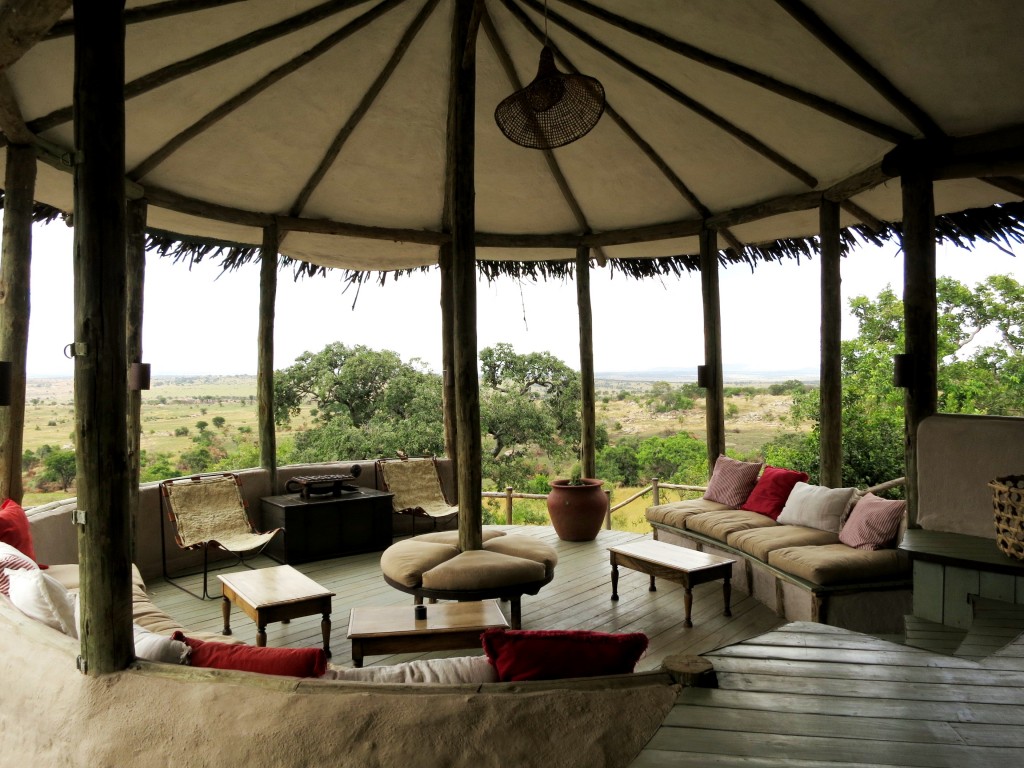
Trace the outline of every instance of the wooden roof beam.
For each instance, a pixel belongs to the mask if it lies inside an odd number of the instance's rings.
[[[957,138],[925,139],[905,143],[892,150],[883,158],[881,166],[884,172],[892,176],[901,176],[909,172],[927,172],[933,180],[945,179],[1014,176],[1024,174],[1024,125],[1017,125],[990,132]]]
[[[73,0],[6,0],[0,7],[0,71],[4,70],[16,61],[48,32],[71,6]]]
[[[345,144],[364,117],[390,78],[429,16],[437,7],[439,0],[427,0],[406,30],[388,61],[333,140],[316,168],[306,182],[296,198],[290,210],[290,216],[300,216],[310,198],[336,160]]]
[[[386,0],[343,27],[337,30],[303,53],[275,69],[215,108],[179,133],[132,169],[128,174],[134,179],[139,180],[143,178],[185,144],[268,88],[332,49],[338,44],[397,6],[402,0]]]
[[[905,95],[892,83],[800,0],[776,0],[777,4],[813,35],[829,50],[844,62],[861,78],[901,113],[927,137],[939,137],[945,134],[942,130],[927,113]]]
[[[330,0],[304,12],[246,34],[227,42],[149,73],[125,84],[124,91],[126,101],[168,83],[216,64],[259,46],[365,2],[365,0]],[[68,105],[29,122],[29,128],[37,134],[72,120],[72,107]]]
[[[25,123],[18,103],[6,72],[0,71],[0,130],[12,145],[30,145],[34,143],[35,137]]]
[[[234,4],[244,0],[167,0],[147,6],[128,9],[124,11],[123,17],[126,24],[140,23],[166,17]],[[74,23],[73,18],[55,24],[44,39],[53,39],[73,35]]]
[[[893,143],[899,143],[911,138],[910,134],[869,117],[822,97],[778,80],[761,72],[724,58],[678,40],[654,29],[618,15],[583,0],[559,0],[563,4],[569,6],[705,66],[721,71],[824,114],[852,127]]]
[[[667,82],[623,56],[556,13],[548,10],[546,18],[562,27],[595,50],[654,87],[670,98],[738,140],[742,144],[811,188],[817,186],[817,178],[778,152],[770,148],[754,136],[730,122],[701,103],[685,94]],[[512,0],[502,0],[508,9],[521,18],[522,12]],[[538,13],[544,13],[544,8],[535,0],[521,0]]]

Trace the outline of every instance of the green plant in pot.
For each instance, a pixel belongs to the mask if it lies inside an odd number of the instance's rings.
[[[604,481],[590,478],[583,478],[580,466],[576,464],[569,479],[557,479],[550,482],[551,489],[547,497],[547,508],[552,525],[560,539],[567,541],[591,541],[595,539],[604,521],[608,506],[608,499],[602,487]]]

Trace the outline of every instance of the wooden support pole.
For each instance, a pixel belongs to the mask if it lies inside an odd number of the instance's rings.
[[[75,255],[75,390],[79,568],[82,612],[80,669],[94,676],[125,669],[134,657],[130,571],[131,558],[127,447],[126,265],[124,165],[124,38],[123,3],[74,0],[75,33],[74,120],[75,147],[84,159],[74,167]]]
[[[704,320],[705,362],[707,379],[706,398],[706,425],[709,478],[719,455],[725,454],[724,397],[721,331],[721,320],[717,232],[705,229],[700,233],[700,262]]]
[[[0,278],[0,360],[11,363],[10,404],[0,408],[0,499],[11,498],[20,503],[23,498],[22,461],[25,418],[26,372],[30,308],[30,282],[33,200],[36,175],[35,151],[31,146],[9,145],[6,149],[5,190]]]
[[[447,151],[448,155],[446,183],[450,202],[451,222],[455,352],[454,381],[456,400],[457,455],[459,511],[459,546],[462,551],[482,549],[482,479],[476,320],[475,191],[474,185],[476,57],[465,54],[475,36],[471,30],[474,0],[455,0],[451,51],[450,86],[453,94],[448,119]]]
[[[819,481],[824,486],[837,488],[843,485],[842,413],[841,324],[842,312],[840,286],[841,282],[840,251],[840,203],[824,200],[819,210],[821,255],[821,317],[820,340],[821,351],[820,372],[820,412]]]
[[[589,247],[577,247],[575,260],[579,332],[581,395],[581,442],[580,449],[582,477],[596,478],[596,405],[593,342],[593,326],[590,285]]]
[[[261,249],[260,296],[259,309],[257,390],[258,406],[258,421],[261,467],[268,470],[271,490],[276,489],[276,439],[274,413],[274,334],[277,280],[277,262],[279,235],[276,225],[264,227]]]
[[[439,268],[441,279],[440,297],[442,328],[442,362],[443,368],[442,387],[445,452],[453,464],[452,469],[453,477],[458,477],[457,453],[457,423],[455,387],[454,380],[455,357],[454,318],[455,311],[453,295],[452,252],[450,242],[441,246],[439,250]]]
[[[916,526],[919,500],[917,458],[917,432],[919,423],[937,411],[937,321],[935,223],[933,184],[928,176],[922,174],[901,176],[903,212],[904,296],[905,351],[909,356],[910,380],[905,391],[905,469],[908,519],[911,526]]]
[[[145,229],[147,218],[147,203],[144,199],[128,201],[126,208],[126,352],[128,363],[142,363],[143,312],[145,273]],[[127,393],[129,410],[127,428],[127,435],[129,456],[128,477],[130,536],[134,552],[134,527],[138,514],[141,444],[141,412],[142,390],[128,386]]]

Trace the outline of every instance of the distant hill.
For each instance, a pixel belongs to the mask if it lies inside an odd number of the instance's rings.
[[[819,378],[819,370],[812,369],[777,370],[773,371],[738,368],[727,368],[723,371],[726,384],[740,385],[745,384],[764,385],[796,379],[807,384],[817,385]],[[595,380],[602,382],[647,382],[662,381],[676,383],[694,382],[696,378],[696,365],[692,368],[676,368],[654,369],[643,371],[603,371],[595,373]]]

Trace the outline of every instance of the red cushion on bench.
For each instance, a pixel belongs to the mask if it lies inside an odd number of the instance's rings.
[[[757,512],[767,516],[774,520],[780,515],[791,492],[797,482],[808,482],[809,478],[808,473],[766,465],[760,478],[748,497],[740,508],[747,511]]]
[[[482,635],[483,647],[488,659],[495,666],[501,682],[568,678],[631,673],[648,645],[648,637],[643,633],[616,634],[576,630],[520,630],[488,629]]]
[[[302,677],[320,677],[325,673],[327,663],[324,649],[310,648],[276,648],[229,644],[186,637],[181,631],[175,631],[173,639],[183,641],[191,650],[188,662],[191,666],[246,671],[266,674]]]

